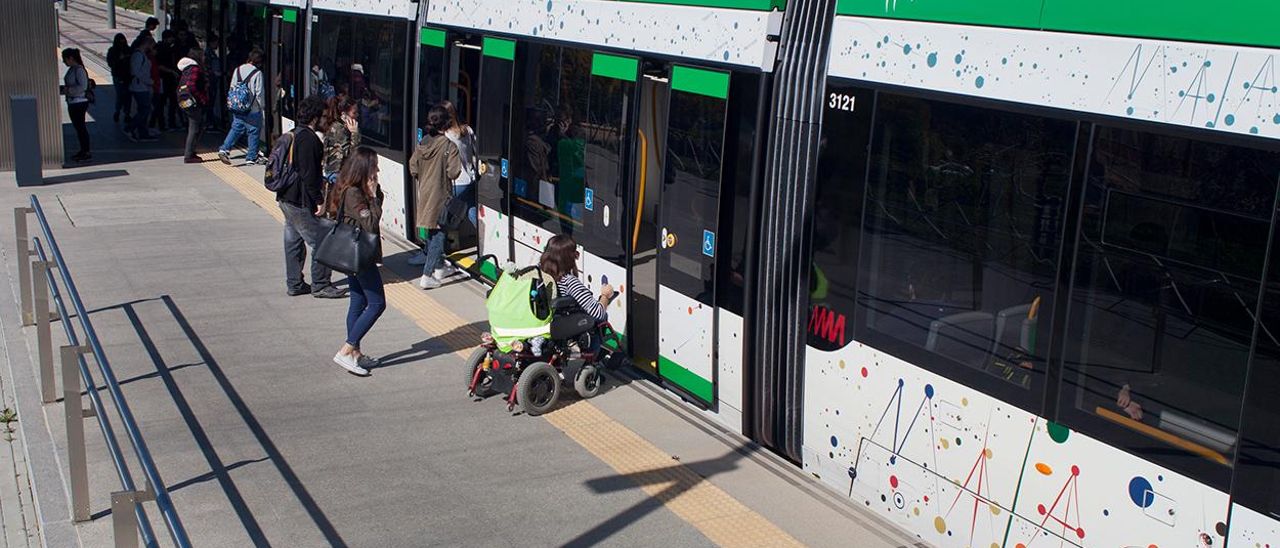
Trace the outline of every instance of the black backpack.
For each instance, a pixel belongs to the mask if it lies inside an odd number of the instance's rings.
[[[281,135],[273,147],[268,159],[264,175],[264,187],[273,192],[280,192],[292,186],[298,182],[300,177],[293,165],[293,147],[296,136],[294,130]]]

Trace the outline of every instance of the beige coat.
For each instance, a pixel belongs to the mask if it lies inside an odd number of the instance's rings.
[[[414,217],[416,226],[431,229],[437,228],[444,208],[453,191],[452,182],[461,173],[461,163],[458,149],[449,139],[442,135],[428,137],[416,147],[409,163],[410,172],[416,182],[416,195]]]

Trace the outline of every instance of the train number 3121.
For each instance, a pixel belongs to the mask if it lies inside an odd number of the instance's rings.
[[[855,97],[850,95],[835,93],[831,93],[829,97],[828,108],[842,110],[851,112],[854,111],[855,105]]]

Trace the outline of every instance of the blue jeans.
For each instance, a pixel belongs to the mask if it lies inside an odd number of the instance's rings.
[[[441,229],[433,229],[427,231],[427,235],[424,252],[426,257],[426,261],[423,266],[423,275],[428,276],[432,275],[434,271],[442,265],[443,259],[445,240],[445,231]]]
[[[311,263],[312,291],[317,292],[331,286],[331,269],[314,260],[314,250],[325,236],[322,226],[312,212],[285,202],[277,202],[284,215],[284,244],[286,279],[287,289],[291,291],[301,290],[305,285],[302,273],[302,266],[306,259],[306,248],[309,244],[313,251],[313,255]]]
[[[136,105],[136,109],[131,123],[127,128],[136,135],[145,135],[149,132],[147,128],[148,121],[152,106],[152,92],[143,92],[135,91],[130,93]]]
[[[242,134],[247,135],[248,143],[248,148],[245,158],[249,163],[257,160],[259,143],[259,133],[263,117],[261,112],[254,112],[246,114],[233,114],[233,122],[230,130],[218,152],[227,152],[237,144]]]
[[[473,227],[478,227],[478,222],[476,202],[476,187],[475,183],[470,183],[463,185],[454,185],[453,190],[455,196],[465,201],[468,205],[467,216]]]
[[[369,267],[348,278],[350,301],[346,324],[347,328],[347,344],[359,349],[361,341],[385,310],[386,304],[383,282],[378,267]]]

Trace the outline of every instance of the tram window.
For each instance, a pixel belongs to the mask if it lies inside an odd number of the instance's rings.
[[[364,144],[400,151],[404,150],[404,100],[408,22],[400,20],[370,18],[323,12],[313,26],[312,63],[320,68],[320,77],[332,84],[336,92],[349,95],[358,102],[360,130]]]
[[[1255,333],[1256,348],[1248,377],[1237,468],[1231,493],[1233,502],[1274,517],[1280,517],[1280,397],[1280,331],[1280,256],[1272,251],[1260,323]]]
[[[1064,422],[1102,440],[1225,489],[1230,476],[1229,464],[1239,444],[1237,434],[1246,373],[1280,167],[1280,153],[1109,127],[1096,127],[1085,180],[1083,212],[1064,348],[1065,367],[1061,411]]]
[[[1020,407],[1038,411],[1042,395],[1065,201],[1076,134],[1076,122],[882,93],[878,96],[864,211],[859,288],[860,338],[905,360],[983,390]]]
[[[624,175],[624,144],[628,143],[627,109],[633,98],[635,82],[603,77],[591,77],[586,121],[581,127],[585,141],[584,166],[585,186],[589,186],[594,194],[592,208],[587,210],[584,202],[580,214],[587,230],[580,230],[578,241],[599,256],[609,258],[621,264],[625,261],[624,237],[631,235],[624,221],[624,211],[628,208]]]
[[[674,244],[659,255],[661,284],[686,295],[690,295],[707,305],[714,305],[714,262],[702,253],[703,227],[715,227],[717,222],[726,116],[726,100],[719,98],[673,90],[669,103],[669,121],[664,175],[662,223],[663,237]]]
[[[763,138],[760,103],[768,98],[761,95],[760,82],[764,75],[748,72],[735,72],[731,75],[726,133],[725,155],[721,191],[720,231],[727,244],[719,255],[717,263],[721,269],[719,278],[716,282],[716,305],[727,311],[739,315],[744,315],[745,284],[748,239],[754,237],[756,227],[749,217],[751,190],[758,182],[753,167],[758,158],[763,165],[763,151],[757,147],[757,140]]]
[[[582,225],[586,142],[585,127],[592,57],[589,51],[542,44],[528,44],[521,59],[525,63],[521,85],[523,89],[523,125],[518,135],[524,152],[516,161],[516,171],[513,175],[514,211],[516,216],[552,232],[572,234]]]
[[[507,182],[502,177],[501,163],[507,154],[508,132],[517,123],[511,120],[512,108],[512,62],[498,57],[485,57],[481,64],[477,101],[478,105],[475,129],[477,135],[479,160],[486,164],[485,174],[481,176],[477,189],[478,203],[499,212],[507,213]]]
[[[852,97],[853,110],[836,110],[830,105],[826,108],[819,145],[812,238],[813,260],[810,270],[810,313],[807,330],[809,345],[825,350],[836,350],[853,340],[859,241],[861,236],[862,215],[871,120],[875,96],[872,91],[832,81],[827,88],[827,97]]]
[[[446,83],[445,64],[446,49],[424,44],[420,46],[419,79],[417,94],[418,106],[417,110],[418,114],[417,128],[422,128],[426,126],[426,118],[431,108],[445,99],[444,92]]]

